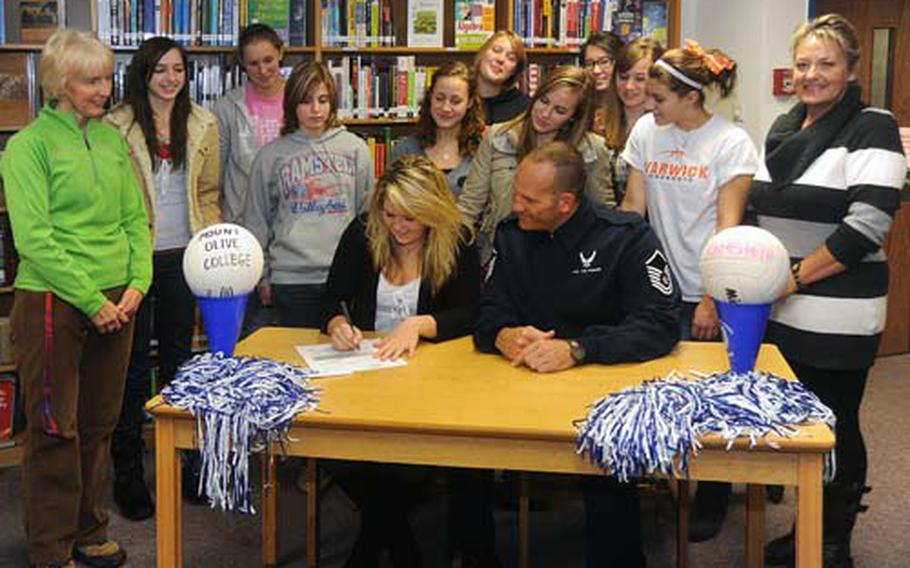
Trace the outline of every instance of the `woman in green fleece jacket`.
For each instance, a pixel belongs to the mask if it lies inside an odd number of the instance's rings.
[[[74,566],[73,558],[89,566],[119,566],[125,559],[125,551],[106,535],[108,516],[101,503],[109,464],[109,442],[119,414],[131,344],[133,317],[151,281],[151,241],[146,211],[124,141],[115,128],[99,121],[110,93],[114,60],[112,52],[88,32],[60,31],[49,40],[41,56],[40,73],[47,103],[33,122],[9,140],[2,162],[2,174],[15,244],[20,257],[11,322],[14,353],[21,383],[28,426],[22,479],[29,561],[34,566]]]

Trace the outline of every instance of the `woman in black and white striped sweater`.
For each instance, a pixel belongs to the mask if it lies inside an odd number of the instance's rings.
[[[763,165],[754,179],[750,199],[761,226],[777,235],[787,247],[793,262],[789,286],[773,312],[766,339],[778,344],[799,379],[833,409],[837,417],[836,479],[824,489],[824,566],[851,567],[850,538],[866,479],[866,451],[859,425],[859,409],[869,369],[873,363],[885,320],[889,269],[881,246],[900,202],[900,189],[904,182],[906,167],[895,119],[889,112],[864,106],[860,99],[860,90],[854,81],[860,53],[855,30],[844,17],[831,13],[802,25],[793,37],[794,81],[798,104],[773,124],[765,142]],[[769,565],[792,563],[793,534],[770,543],[765,558]]]

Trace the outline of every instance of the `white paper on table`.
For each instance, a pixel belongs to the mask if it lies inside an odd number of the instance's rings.
[[[372,355],[376,352],[375,340],[362,340],[358,349],[350,351],[337,351],[331,343],[304,345],[299,345],[295,347],[310,369],[314,372],[314,376],[326,376],[350,374],[356,372],[403,366],[407,364],[406,360],[401,358],[390,360],[379,360]]]

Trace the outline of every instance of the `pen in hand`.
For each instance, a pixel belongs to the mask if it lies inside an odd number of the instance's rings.
[[[353,336],[356,337],[354,333],[354,324],[349,310],[346,301],[342,300],[340,302],[340,307],[346,322],[349,326],[351,330]],[[355,345],[355,349],[359,349],[359,340]]]

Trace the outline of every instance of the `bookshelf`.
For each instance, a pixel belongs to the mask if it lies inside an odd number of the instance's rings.
[[[155,33],[169,34],[185,44],[192,59],[201,61],[200,67],[218,66],[219,85],[198,89],[197,102],[206,107],[241,80],[233,55],[237,36],[246,19],[259,15],[293,41],[285,50],[288,65],[309,57],[350,70],[356,57],[356,68],[412,66],[428,75],[432,69],[453,56],[467,61],[473,58],[484,32],[470,45],[461,40],[471,31],[461,15],[471,9],[476,21],[482,7],[493,8],[496,15],[481,22],[488,29],[512,29],[525,38],[529,62],[548,67],[576,61],[578,48],[588,31],[606,26],[621,31],[650,30],[641,14],[653,14],[656,8],[663,16],[656,33],[665,37],[668,45],[679,45],[680,0],[319,0],[135,0],[55,0],[69,27],[95,30],[110,43],[117,56],[119,74],[143,37]],[[417,100],[410,100],[409,109],[342,109],[342,122],[362,132],[389,126],[400,132],[413,127]],[[41,44],[20,41],[26,32],[18,21],[21,0],[2,0],[5,6],[4,43],[0,43],[0,59],[6,54],[38,54]],[[409,19],[414,5],[435,10],[433,46],[409,46]],[[165,15],[151,24],[143,20],[142,13],[157,4]],[[1,126],[0,142],[17,130],[18,126]],[[40,101],[35,89],[31,89],[31,111],[33,115]],[[275,17],[275,6],[286,10],[287,18]],[[343,34],[338,28],[349,20]],[[191,15],[191,7],[197,8],[197,16]],[[303,22],[303,31],[293,27]]]

